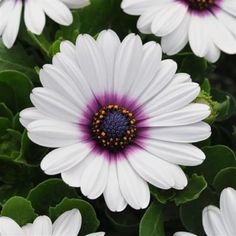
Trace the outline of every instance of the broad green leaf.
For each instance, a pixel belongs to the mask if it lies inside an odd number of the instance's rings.
[[[13,117],[13,115],[11,111],[4,103],[0,103],[0,117],[4,117],[9,119],[10,121]]]
[[[203,176],[199,176],[195,174],[189,179],[188,184],[183,190],[177,192],[175,198],[174,198],[176,205],[178,205],[195,200],[196,199],[197,199],[207,186],[207,183],[204,177]]]
[[[98,219],[97,218],[96,213],[92,206],[87,202],[83,200],[79,199],[72,199],[64,198],[58,205],[54,207],[50,207],[49,211],[50,217],[53,221],[57,219],[60,215],[66,211],[73,209],[79,209],[80,212],[82,216],[82,225],[81,229],[79,233],[79,236],[83,236],[90,233],[95,232],[100,224]]]
[[[206,94],[210,95],[211,93],[211,87],[210,83],[208,79],[205,79],[202,84],[201,87],[201,88]]]
[[[154,201],[149,207],[146,211],[141,220],[139,230],[139,236],[163,236],[165,235],[164,231],[163,222],[163,205],[159,203],[156,201]]]
[[[151,193],[157,200],[158,201],[163,204],[165,204],[170,200],[172,200],[175,195],[175,190],[174,192],[171,188],[171,190],[162,190],[155,187],[151,185],[150,186],[150,191]]]
[[[15,71],[3,71],[1,72],[0,73],[0,82],[5,84],[10,87],[13,91],[15,95],[15,97],[16,111],[20,111],[22,109],[26,107],[29,107],[31,104],[29,97],[30,94],[33,87],[32,83],[28,77],[22,73]]]
[[[31,201],[32,205],[38,214],[47,214],[49,207],[52,206],[52,207],[59,203],[64,197],[69,197],[69,198],[78,196],[75,190],[64,183],[62,180],[53,178],[55,179],[49,179],[41,183],[30,191],[28,195],[27,199]]]
[[[4,135],[5,133],[6,135],[7,129],[11,126],[11,122],[9,121],[10,120],[4,117],[0,117],[0,136]]]
[[[212,183],[214,178],[219,171],[224,168],[232,166],[236,166],[236,158],[234,153],[229,147],[222,145],[216,145],[214,146],[208,146],[203,148],[203,150],[206,156],[206,158],[202,164],[198,166],[193,168],[192,172],[196,173],[200,175],[203,175],[206,180],[210,185]]]
[[[213,186],[220,192],[225,188],[227,187],[231,187],[235,189],[236,189],[236,167],[228,167],[224,169],[223,169],[219,172],[218,173],[215,177],[213,182]]]
[[[1,40],[0,41],[0,73],[1,71],[10,70],[16,70],[20,72],[24,73],[31,79],[37,80],[38,76],[34,69],[34,67],[37,63],[32,59],[32,57],[27,54],[25,49],[20,45],[19,44],[14,46],[10,49],[7,49],[3,44]]]
[[[28,223],[31,223],[37,216],[34,211],[31,204],[27,199],[17,196],[10,198],[3,206],[1,213],[2,216],[6,216],[9,217],[14,220],[21,226],[22,226]]]

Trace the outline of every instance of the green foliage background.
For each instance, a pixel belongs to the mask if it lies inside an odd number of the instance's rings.
[[[11,217],[21,225],[32,222],[37,215],[47,214],[54,221],[62,212],[76,207],[82,212],[83,224],[80,236],[98,230],[105,231],[108,236],[126,235],[131,236],[156,236],[171,235],[175,232],[181,230],[189,231],[199,235],[204,235],[201,220],[201,211],[207,205],[211,204],[218,205],[220,192],[224,188],[230,186],[236,188],[236,159],[235,155],[236,145],[236,103],[235,99],[236,91],[236,56],[230,56],[222,55],[221,59],[214,65],[193,55],[188,46],[178,55],[170,57],[178,62],[180,72],[188,72],[194,80],[202,85],[202,91],[198,101],[210,103],[213,114],[207,121],[212,124],[213,135],[207,140],[197,144],[206,154],[206,160],[201,166],[184,168],[189,180],[188,186],[182,191],[173,190],[163,191],[151,186],[152,201],[147,210],[138,211],[128,208],[120,213],[112,213],[106,207],[102,197],[94,201],[90,201],[82,196],[79,190],[71,188],[62,182],[59,175],[52,178],[43,174],[38,164],[49,150],[38,146],[29,141],[25,131],[19,122],[19,112],[24,108],[31,106],[29,95],[33,87],[40,86],[38,71],[43,64],[50,63],[52,56],[59,51],[60,42],[66,39],[74,41],[79,33],[88,33],[95,37],[101,30],[110,28],[116,31],[122,40],[130,32],[138,33],[136,26],[137,17],[125,15],[120,8],[120,0],[92,0],[92,4],[84,9],[73,12],[74,22],[70,27],[60,27],[48,19],[46,28],[41,36],[36,36],[26,30],[23,24],[16,45],[10,50],[6,49],[0,41],[0,197],[1,215]],[[159,39],[151,35],[140,35],[144,43],[153,39],[159,43]]]

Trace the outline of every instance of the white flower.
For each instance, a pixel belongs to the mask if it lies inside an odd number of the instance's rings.
[[[52,223],[49,217],[45,216],[40,216],[36,218],[32,224],[30,223],[26,225],[21,228],[15,221],[10,218],[4,216],[0,217],[0,235],[3,236],[77,236],[80,230],[82,222],[81,214],[78,209],[74,209],[64,213],[60,216],[57,219],[52,225]],[[86,236],[102,236],[106,235],[102,232],[97,233],[93,233]]]
[[[0,35],[6,47],[11,48],[13,45],[17,37],[20,25],[22,8],[24,4],[24,19],[27,29],[33,33],[38,35],[42,33],[44,27],[46,22],[46,15],[56,22],[62,25],[70,25],[73,20],[72,14],[69,8],[80,8],[88,5],[90,0],[2,0],[0,3]]]
[[[158,36],[162,37],[161,44],[164,52],[169,55],[173,55],[179,52],[189,43],[194,53],[200,57],[204,57],[211,62],[217,61],[220,56],[220,50],[229,54],[236,54],[236,0],[123,0],[121,5],[125,12],[132,15],[141,15],[137,23],[138,29],[143,33],[152,33]]]
[[[108,30],[100,33],[96,42],[90,35],[80,35],[77,39],[76,46],[69,42],[61,43],[61,52],[54,56],[52,65],[45,65],[40,72],[40,78],[43,88],[34,88],[30,98],[34,106],[19,113],[21,122],[27,129],[29,138],[37,144],[58,149],[50,152],[42,161],[41,167],[46,174],[53,175],[61,173],[62,179],[71,186],[80,187],[83,194],[92,199],[98,198],[102,193],[109,208],[113,211],[122,211],[128,204],[135,209],[146,208],[150,199],[150,194],[147,182],[159,188],[166,189],[172,188],[183,189],[187,184],[187,179],[179,165],[193,166],[201,164],[205,157],[203,151],[188,143],[195,142],[208,138],[211,133],[210,126],[202,121],[210,114],[210,109],[207,105],[192,103],[199,93],[200,89],[198,84],[192,82],[189,75],[184,73],[176,74],[177,64],[171,60],[161,60],[161,49],[158,43],[152,42],[143,45],[140,37],[133,34],[128,35],[121,43],[114,31]]]
[[[205,232],[207,236],[231,236],[236,235],[236,226],[235,222],[236,216],[236,191],[231,188],[227,188],[222,191],[220,198],[220,210],[218,207],[212,206],[211,205],[204,208],[202,215],[202,221]],[[196,235],[192,234],[184,232],[178,232],[173,235],[176,236],[194,236]]]

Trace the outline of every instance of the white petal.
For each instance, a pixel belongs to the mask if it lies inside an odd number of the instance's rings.
[[[151,101],[153,97],[157,97],[158,93],[163,90],[165,86],[169,83],[175,74],[175,73],[177,69],[177,64],[172,60],[164,60],[162,61],[161,62],[160,67],[157,73],[154,78],[149,85],[142,93],[140,96],[140,100],[142,101],[142,104],[149,101],[150,99]]]
[[[205,57],[209,62],[215,63],[220,57],[220,50],[217,46],[216,47],[214,43],[211,43],[208,49],[208,51]]]
[[[220,205],[221,215],[226,229],[229,234],[230,235],[234,235],[236,231],[235,219],[236,217],[236,205],[235,207],[236,200],[236,192],[234,189],[230,188],[227,188],[223,190],[220,197]]]
[[[68,54],[72,54],[72,52],[68,51],[66,53],[62,52],[63,53],[57,53],[53,58],[53,64],[57,69],[58,70],[63,72],[63,74],[67,76],[66,81],[68,81],[68,84],[73,85],[74,85],[74,89],[76,92],[75,96],[76,96],[77,101],[76,105],[82,108],[86,106],[84,105],[94,97],[93,93],[89,86],[88,82],[82,73],[76,60],[76,55],[72,55],[68,55]],[[73,53],[74,53],[75,54],[75,50]]]
[[[161,128],[163,127],[157,128],[151,128],[150,127],[148,136],[149,136],[158,140],[174,142],[186,143],[190,143],[197,142],[207,139],[211,134],[211,129],[209,125],[203,122],[199,122],[194,124],[182,126],[172,127],[167,127]]]
[[[211,35],[211,37],[216,46],[224,52],[229,54],[233,54],[236,53],[236,40],[232,33],[226,27],[222,22],[217,19],[214,15],[210,14],[207,18],[207,21],[208,31]]]
[[[33,121],[43,119],[49,119],[51,118],[47,118],[45,114],[43,114],[36,109],[35,107],[30,107],[32,108],[27,108],[21,111],[20,114],[20,121],[22,125],[26,128],[30,122],[31,123]]]
[[[196,83],[184,83],[178,84],[174,83],[162,90],[162,92],[157,95],[147,102],[145,109],[146,114],[149,114],[151,117],[177,110],[184,107],[193,101],[198,95],[200,91],[200,86]]]
[[[148,119],[147,120],[147,126],[152,127],[177,126],[192,124],[203,120],[208,117],[211,113],[210,107],[209,106],[204,104],[192,103],[178,110],[166,113],[152,117]]]
[[[72,14],[68,8],[65,4],[58,0],[49,0],[51,1],[45,0],[41,0],[40,2],[41,6],[46,14],[53,20],[58,23],[62,25],[69,25],[72,23],[73,19]]]
[[[22,227],[23,233],[24,231],[24,236],[32,236],[33,234],[33,224],[31,223],[29,223],[25,225]]]
[[[95,199],[97,198],[103,193],[107,183],[108,172],[109,162],[106,158],[101,155],[99,155],[96,153],[91,153],[94,157],[92,161],[90,163],[85,169],[81,178],[81,190],[84,195],[91,199]]]
[[[60,52],[66,56],[72,59],[72,61],[76,62],[76,50],[75,45],[71,42],[67,40],[63,41],[60,45]]]
[[[224,9],[226,11],[234,16],[236,16],[236,2],[233,0],[224,0],[226,1],[221,1],[220,3],[220,7]]]
[[[190,15],[188,14],[186,14],[184,19],[174,31],[167,35],[161,38],[161,45],[164,53],[165,53],[168,55],[174,55],[181,51],[186,45],[188,41],[188,31],[190,19]]]
[[[143,148],[147,150],[147,151],[160,158],[171,163],[180,165],[189,166],[195,166],[200,164],[204,161],[205,157],[205,154],[198,148],[190,144],[179,143],[169,142],[159,140],[155,140],[150,138],[151,139],[147,139],[144,143],[144,147]]]
[[[207,26],[206,28],[206,24],[208,24],[207,17],[205,16],[199,16],[195,14],[191,14],[188,36],[189,36],[189,41],[191,48],[196,55],[200,57],[204,57],[207,53],[208,48],[210,43],[209,42],[209,32]]]
[[[39,1],[31,0],[27,0],[26,2],[25,0],[24,17],[25,23],[27,28],[32,32],[39,35],[40,34],[42,33],[44,27],[46,22],[46,18],[43,10],[41,6],[38,2]]]
[[[76,56],[81,70],[86,79],[90,85],[90,89],[91,88],[93,92],[103,95],[105,89],[106,92],[107,78],[106,69],[106,65],[104,57],[103,57],[101,49],[98,46],[97,42],[89,35],[84,34],[86,35],[79,35],[79,36],[76,41]]]
[[[28,125],[27,130],[28,128],[28,135],[31,140],[37,144],[42,146],[49,147],[61,147],[71,145],[76,143],[80,141],[79,134],[79,127],[76,125],[69,123],[60,121],[52,120],[39,120],[32,122]]]
[[[90,0],[60,0],[63,2],[70,8],[73,9],[81,8],[86,6],[90,4]]]
[[[33,88],[31,96],[30,94],[30,98],[34,106],[42,113],[52,118],[61,120],[69,122],[78,123],[83,117],[83,112],[79,107],[74,105],[68,100],[59,94],[58,93],[46,88]]]
[[[120,185],[121,192],[126,201],[129,205],[135,209],[143,209],[147,207],[149,203],[150,199],[150,192],[148,186],[148,184],[138,175],[125,158],[121,159],[119,159],[117,163],[118,176],[118,180]]]
[[[46,236],[51,236],[52,234],[52,223],[49,217],[45,216],[40,216],[36,218],[33,223],[32,230],[32,236],[37,236],[41,235]]]
[[[122,195],[120,189],[117,173],[117,166],[115,161],[114,160],[110,162],[109,167],[109,172],[108,176],[107,185],[104,192],[104,196],[106,203],[108,207],[111,211],[123,211],[125,208],[127,204]]]
[[[172,85],[179,84],[183,83],[192,82],[192,81],[189,74],[185,73],[176,73],[174,77],[170,84]]]
[[[64,182],[73,187],[80,187],[81,185],[81,179],[84,172],[87,166],[90,165],[90,164],[94,158],[94,156],[90,155],[88,155],[83,161],[79,162],[80,163],[70,169],[62,173],[61,176]]]
[[[136,1],[130,0],[123,0],[121,4],[121,8],[127,13],[133,15],[138,15],[142,14],[145,10],[151,8],[149,7],[153,7],[156,3],[156,0],[134,0]]]
[[[106,234],[103,232],[98,232],[96,233],[92,233],[85,236],[104,236]]]
[[[11,13],[11,17],[9,18],[3,33],[2,38],[3,42],[6,46],[7,48],[11,48],[13,45],[15,41],[18,34],[19,29],[20,25],[20,21],[22,8],[22,1],[17,1],[16,0],[15,5]]]
[[[204,209],[202,215],[202,221],[204,229],[207,235],[208,236],[216,236],[220,235],[229,236],[223,224],[222,220],[222,216],[219,209],[217,207],[213,206],[209,206],[205,208]],[[234,234],[233,232],[232,236]]]
[[[78,89],[76,84],[70,76],[69,76],[64,72],[56,67],[52,65],[43,65],[43,69],[41,69],[39,74],[41,83],[42,83],[43,87],[49,88],[50,89],[60,94],[64,97],[71,101],[74,105],[78,105],[78,102],[80,97],[78,94],[82,92]]]
[[[161,61],[162,53],[160,45],[155,42],[152,41],[145,44],[144,43],[143,50],[144,52],[142,62],[140,66],[139,71],[134,83],[133,84],[131,90],[132,96],[136,98],[140,96],[150,85],[155,78],[156,75],[158,71],[161,67]]]
[[[81,227],[82,219],[80,212],[76,209],[74,209],[64,213],[60,216],[57,219],[53,224],[53,232],[52,236],[77,236]]]
[[[187,232],[180,231],[173,234],[175,235],[172,236],[197,236],[197,235]]]
[[[105,60],[107,73],[107,85],[108,91],[112,92],[112,89],[114,85],[114,73],[115,61],[116,57],[120,44],[120,40],[116,33],[114,31],[110,30],[105,30],[107,31],[103,31],[98,35],[97,42],[102,52],[103,56]]]
[[[161,159],[142,149],[139,150],[134,152],[129,155],[128,158],[129,161],[137,173],[144,179],[148,182],[157,187],[163,189],[168,189],[172,187],[174,187],[178,189],[182,189],[186,186],[187,182],[187,179],[180,167],[177,166],[162,160]]]
[[[70,169],[75,166],[79,163],[84,160],[90,152],[91,151],[90,147],[86,144],[82,143],[79,143],[74,145],[66,147],[55,149],[45,156],[41,163],[41,168],[46,174],[51,175],[52,175],[64,172]]]
[[[0,235],[5,236],[24,236],[23,230],[20,227],[15,221],[7,217],[2,216],[1,218],[0,216]]]
[[[119,50],[117,54],[114,71],[114,88],[115,92],[122,95],[126,95],[134,82],[137,76],[138,70],[140,68],[142,60],[143,53],[142,46],[142,42],[140,37],[136,35],[132,34],[130,34],[123,40],[120,46]]]
[[[187,12],[187,7],[181,3],[174,1],[169,4],[164,5],[161,10],[157,11],[154,19],[152,23],[151,28],[152,33],[158,36],[163,36],[167,35],[172,32],[180,25],[184,18]]]

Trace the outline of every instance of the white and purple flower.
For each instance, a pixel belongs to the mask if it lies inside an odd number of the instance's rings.
[[[72,23],[73,19],[72,12],[68,9],[75,9],[83,7],[89,5],[89,0],[0,0],[0,35],[6,47],[11,48],[13,45],[17,37],[20,25],[22,9],[24,5],[24,19],[27,29],[33,33],[39,35],[41,34],[43,30],[46,23],[46,15],[59,24],[68,26]]]
[[[121,43],[115,32],[110,30],[101,32],[96,41],[90,35],[80,35],[75,45],[67,41],[61,44],[61,52],[54,56],[52,65],[45,65],[40,72],[40,78],[43,88],[35,88],[30,96],[34,107],[26,109],[20,113],[20,121],[27,129],[29,138],[34,142],[40,145],[57,149],[53,150],[42,160],[41,167],[45,173],[50,175],[61,174],[63,180],[71,186],[80,187],[83,194],[93,200],[103,194],[107,205],[111,211],[122,211],[128,204],[135,209],[145,208],[149,205],[150,195],[148,183],[162,189],[183,189],[187,184],[187,178],[179,165],[193,166],[201,164],[205,158],[204,152],[189,143],[197,142],[208,138],[211,133],[210,125],[201,121],[210,115],[210,108],[204,104],[193,103],[200,91],[199,84],[192,82],[188,74],[176,73],[177,65],[173,60],[163,60],[160,45],[154,42],[149,42],[143,45],[139,36],[130,33]]]
[[[141,15],[137,23],[138,29],[143,33],[152,33],[162,38],[161,43],[163,51],[169,55],[173,55],[181,51],[186,45],[188,41],[192,50],[198,57],[204,57],[211,62],[214,62],[218,60],[220,56],[220,51],[230,54],[236,54],[236,1],[232,0],[134,0],[123,0],[121,6],[126,13],[133,15]]]

